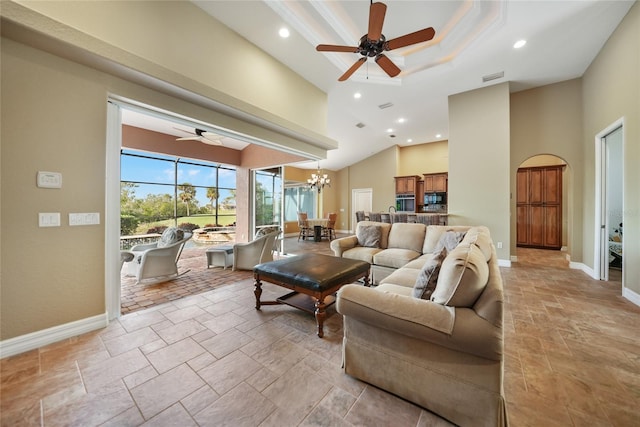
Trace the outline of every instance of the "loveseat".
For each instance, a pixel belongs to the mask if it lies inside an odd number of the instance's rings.
[[[382,232],[378,248],[333,241],[332,246],[336,255],[370,260],[372,268],[381,267],[386,274],[374,288],[353,284],[342,287],[337,296],[337,310],[344,317],[343,365],[346,373],[417,404],[458,425],[465,426],[507,426],[507,418],[503,387],[504,364],[503,341],[503,285],[494,246],[486,227],[432,226],[399,223],[380,225]],[[415,250],[419,235],[422,239],[420,251]],[[371,222],[364,226],[378,226]],[[416,233],[409,237],[410,229]]]

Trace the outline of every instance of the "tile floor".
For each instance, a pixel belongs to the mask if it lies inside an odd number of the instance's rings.
[[[341,371],[342,318],[334,312],[325,322],[325,339],[316,338],[314,317],[286,306],[268,306],[256,312],[251,278],[220,285],[204,292],[128,314],[101,330],[1,360],[1,426],[420,426],[440,426],[449,424],[412,404],[344,375]],[[511,426],[640,426],[640,308],[620,297],[620,283],[592,281],[582,272],[568,269],[561,253],[535,250],[518,250],[519,262],[511,268],[502,268],[506,297],[505,330],[505,389]],[[281,294],[283,289],[265,284],[265,298]]]

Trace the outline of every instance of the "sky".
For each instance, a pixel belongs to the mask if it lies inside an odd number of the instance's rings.
[[[125,155],[121,156],[121,180],[128,181],[150,183],[154,183],[157,185],[140,184],[135,190],[136,198],[144,198],[150,193],[173,194],[173,187],[159,184],[168,184],[173,185],[175,173],[174,157],[153,154],[153,159]],[[178,184],[188,183],[198,187],[216,187],[216,168],[212,167],[218,165],[211,163],[184,159],[184,163],[178,163]],[[219,186],[220,201],[230,194],[225,188],[236,189],[236,174],[234,169],[226,169],[220,168],[218,173],[219,179],[218,188]],[[206,198],[206,188],[196,188],[196,196],[201,207],[211,202]],[[123,154],[135,154],[149,156],[149,154],[130,150],[123,150]],[[196,162],[201,164],[190,164]],[[158,158],[167,160],[158,160]]]

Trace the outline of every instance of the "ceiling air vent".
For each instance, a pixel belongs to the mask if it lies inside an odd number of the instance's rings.
[[[361,128],[365,127],[365,124],[361,122],[360,122],[355,125],[355,126],[359,128]]]
[[[485,83],[494,80],[499,79],[504,77],[504,71],[502,71],[496,73],[484,76],[482,78],[483,83]]]
[[[389,102],[382,104],[378,106],[378,108],[383,109],[385,109],[393,106],[393,103]]]

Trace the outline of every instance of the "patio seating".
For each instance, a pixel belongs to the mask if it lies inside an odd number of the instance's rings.
[[[185,243],[192,237],[192,233],[172,227],[166,229],[159,240],[155,243],[135,245],[129,251],[134,254],[134,259],[129,262],[134,263],[136,283],[153,284],[168,281],[188,272],[178,273],[177,263],[181,254]]]
[[[258,237],[251,242],[243,243],[237,243],[233,245],[233,271],[240,270],[253,270],[255,265],[273,260],[273,254],[275,241],[281,230],[277,230]]]

